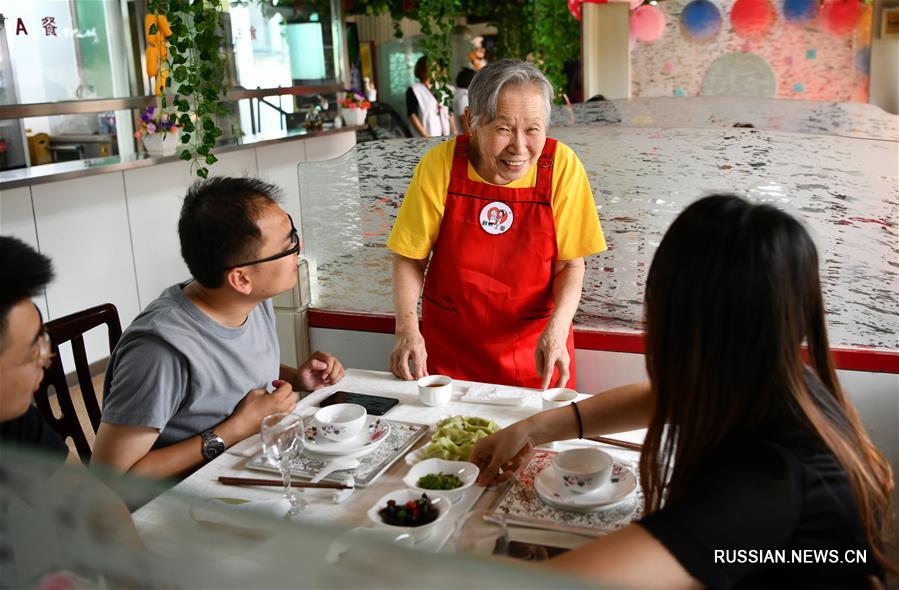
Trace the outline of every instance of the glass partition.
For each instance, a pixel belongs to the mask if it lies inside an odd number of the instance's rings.
[[[102,481],[81,465],[61,465],[38,454],[2,446],[0,531],[0,578],[4,587],[17,588],[410,588],[473,588],[508,589],[593,587],[517,562],[454,553],[433,553],[393,541],[394,536],[368,528],[355,528],[317,520],[314,513],[293,523],[277,517],[273,508],[281,489],[272,487],[272,501],[243,501],[241,488],[220,486],[222,491],[210,490],[214,498],[191,497],[170,489],[130,516],[121,502],[145,501],[163,490],[158,482],[108,476]]]

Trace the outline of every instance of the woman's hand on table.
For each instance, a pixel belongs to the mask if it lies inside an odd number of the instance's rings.
[[[428,375],[427,368],[427,353],[425,341],[420,331],[416,330],[398,331],[396,335],[396,343],[390,357],[391,372],[397,377],[404,380],[415,380]],[[414,372],[410,368],[410,360],[414,368]]]
[[[476,484],[483,486],[499,484],[513,477],[521,465],[530,454],[535,445],[530,435],[530,431],[527,421],[520,421],[508,427],[478,441],[475,445],[468,459],[481,470]]]
[[[558,329],[551,320],[539,337],[535,353],[536,371],[542,378],[542,390],[547,389],[551,384],[554,368],[559,368],[559,378],[556,387],[566,387],[570,376],[569,368],[571,360],[567,347],[568,329]]]

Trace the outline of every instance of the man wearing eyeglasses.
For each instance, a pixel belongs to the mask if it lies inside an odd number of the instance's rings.
[[[50,348],[40,313],[30,298],[39,294],[53,277],[51,261],[14,237],[0,236],[0,357],[0,441],[7,445],[37,447],[64,461],[67,454],[67,448],[63,441],[46,423],[32,403],[34,393],[38,388],[50,360]]]
[[[91,460],[117,469],[152,477],[180,476],[222,453],[226,448],[259,431],[262,418],[271,413],[292,411],[299,398],[295,390],[310,391],[340,381],[345,369],[331,354],[317,352],[299,369],[281,365],[271,298],[294,287],[297,279],[297,257],[302,246],[292,219],[277,204],[279,189],[256,179],[220,177],[196,183],[188,192],[182,208],[178,229],[183,257],[194,280],[168,288],[138,316],[126,330],[110,359],[104,386],[104,410]]]

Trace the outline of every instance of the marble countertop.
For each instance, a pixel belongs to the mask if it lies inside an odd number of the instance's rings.
[[[628,126],[617,124],[592,124],[557,127],[549,133],[573,148],[585,165],[610,250],[589,258],[581,305],[574,322],[581,331],[642,332],[643,285],[652,256],[668,225],[685,206],[702,196],[717,192],[732,192],[779,207],[805,222],[819,248],[822,280],[832,346],[899,351],[899,140],[704,125],[678,127]],[[385,245],[407,185],[421,155],[440,140],[408,139],[363,143],[336,160],[303,164],[299,167],[303,234],[312,275],[313,307],[322,310],[392,314],[391,255]],[[696,120],[708,114],[706,100],[674,99],[682,112],[693,107]],[[833,123],[834,129],[850,125],[843,119]]]

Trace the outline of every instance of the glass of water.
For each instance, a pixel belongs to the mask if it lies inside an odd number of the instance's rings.
[[[262,420],[261,435],[264,454],[269,463],[278,467],[281,473],[284,485],[284,497],[290,501],[291,508],[286,517],[291,518],[308,509],[308,503],[299,497],[291,487],[291,464],[301,454],[304,444],[304,426],[302,418],[296,414],[278,413],[267,416]]]

